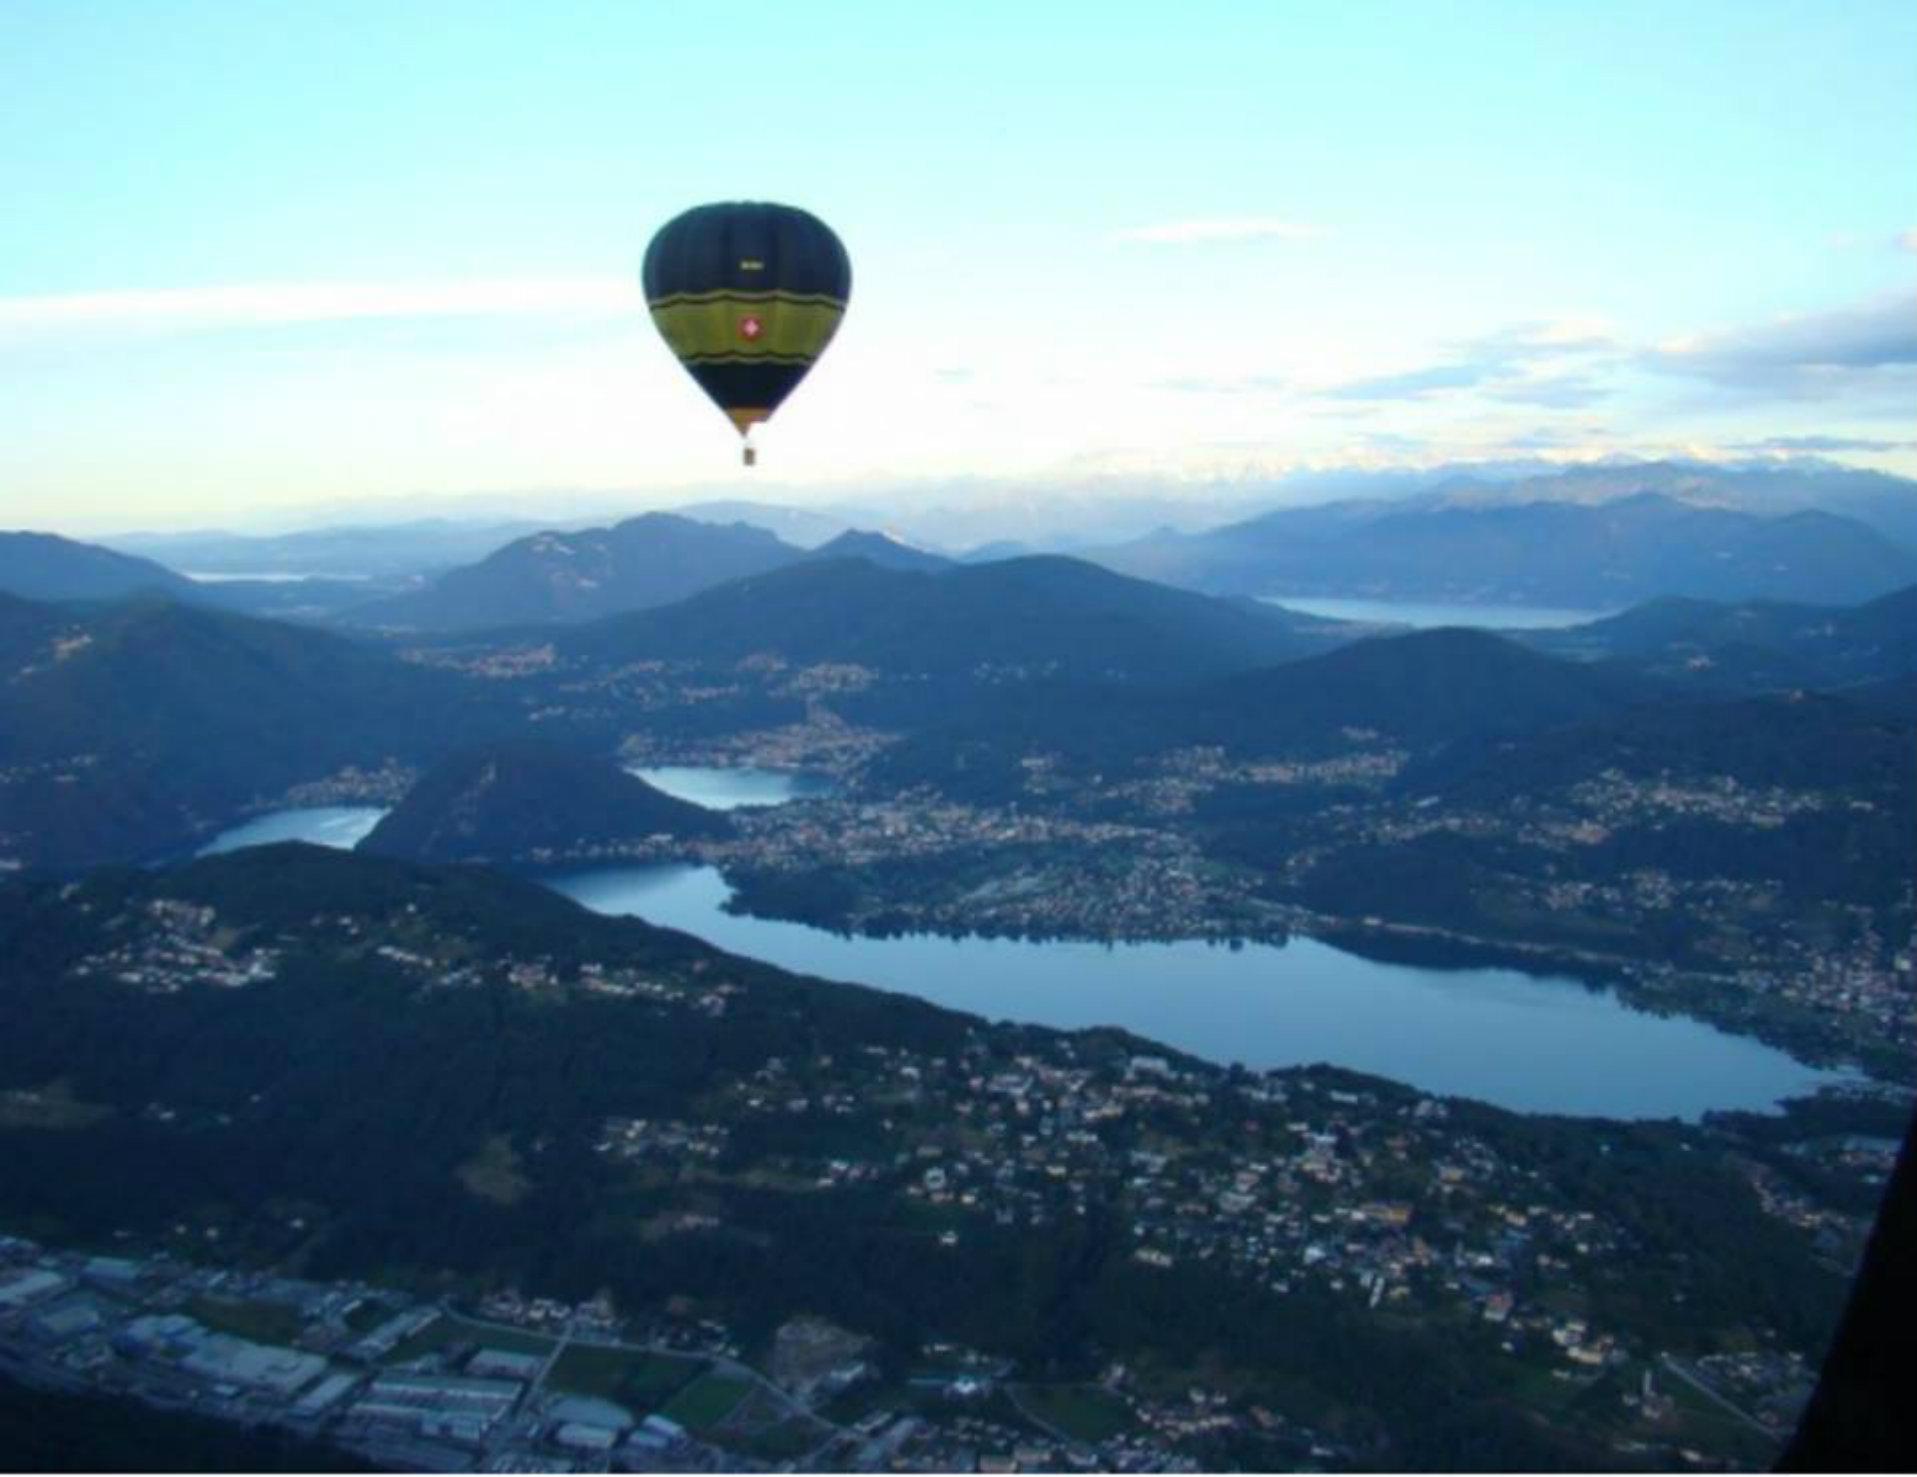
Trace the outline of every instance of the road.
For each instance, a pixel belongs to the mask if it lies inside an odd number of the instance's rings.
[[[1726,1398],[1707,1382],[1692,1373],[1669,1354],[1661,1356],[1662,1367],[1751,1428],[1755,1432],[1769,1440],[1777,1440],[1778,1433],[1765,1425]]]

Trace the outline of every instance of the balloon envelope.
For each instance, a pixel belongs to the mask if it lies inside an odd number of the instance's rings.
[[[832,229],[803,209],[770,203],[734,202],[697,206],[661,226],[645,253],[641,279],[653,320],[667,344],[706,394],[728,415],[742,435],[770,416],[799,383],[836,333],[850,295],[850,260]]]

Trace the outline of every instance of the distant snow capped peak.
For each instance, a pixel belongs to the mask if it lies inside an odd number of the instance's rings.
[[[1434,506],[1468,508],[1550,502],[1592,506],[1647,495],[1657,495],[1693,506],[1725,508],[1742,506],[1746,501],[1720,468],[1675,462],[1593,463],[1548,473],[1497,481],[1479,480],[1468,473],[1441,483],[1434,489]]]

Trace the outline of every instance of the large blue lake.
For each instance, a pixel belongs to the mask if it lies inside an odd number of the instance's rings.
[[[1331,619],[1417,627],[1459,626],[1493,630],[1560,628],[1597,620],[1615,611],[1529,605],[1493,605],[1470,603],[1276,596],[1266,596],[1262,600],[1302,614]]]
[[[699,866],[602,867],[548,878],[547,884],[598,913],[639,917],[790,970],[898,991],[980,1015],[1066,1028],[1113,1024],[1207,1059],[1264,1068],[1327,1062],[1403,1081],[1426,1091],[1473,1097],[1518,1110],[1619,1117],[1696,1117],[1711,1109],[1760,1110],[1844,1077],[1796,1062],[1785,1053],[1687,1018],[1653,1016],[1572,978],[1487,968],[1450,969],[1377,962],[1307,939],[1232,948],[1200,942],[1121,944],[916,936],[896,938],[846,937],[807,925],[728,914],[729,887],[716,869]],[[350,846],[381,813],[366,809],[289,812],[257,819],[211,842],[209,851],[290,838]],[[677,794],[700,803],[774,803],[819,790],[822,782],[762,771],[681,771],[673,774]]]

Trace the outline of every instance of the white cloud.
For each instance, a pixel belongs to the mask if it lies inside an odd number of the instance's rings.
[[[1788,455],[1868,452],[1877,453],[1917,449],[1917,441],[1823,434],[1779,435],[1731,444],[1729,450]]]
[[[1917,227],[1900,233],[1894,238],[1894,244],[1899,248],[1908,252],[1917,253]]]
[[[1615,348],[1617,344],[1614,327],[1604,317],[1588,314],[1572,314],[1549,319],[1518,323],[1460,345],[1464,352],[1485,356],[1499,356],[1512,359],[1597,352]]]
[[[1122,241],[1172,245],[1271,240],[1301,240],[1319,238],[1331,233],[1324,227],[1270,218],[1239,218],[1179,221],[1131,228],[1116,233],[1115,239]]]
[[[173,289],[107,291],[58,295],[0,297],[0,331],[79,329],[112,330],[269,326],[354,320],[631,313],[644,307],[638,283],[611,279],[478,279],[405,283],[261,283]]]
[[[1445,358],[1394,373],[1361,376],[1326,386],[1319,392],[1331,399],[1366,401],[1413,401],[1475,390],[1496,399],[1556,407],[1584,406],[1608,392],[1586,372],[1565,372],[1560,366],[1575,357],[1594,367],[1617,348],[1609,323],[1597,317],[1575,315],[1518,323],[1449,345]]]
[[[1917,297],[1901,295],[1827,311],[1783,316],[1764,323],[1667,340],[1643,356],[1650,367],[1667,372],[1697,376],[1724,385],[1789,390],[1838,387],[1845,379],[1885,371],[1907,371],[1917,364]]]

